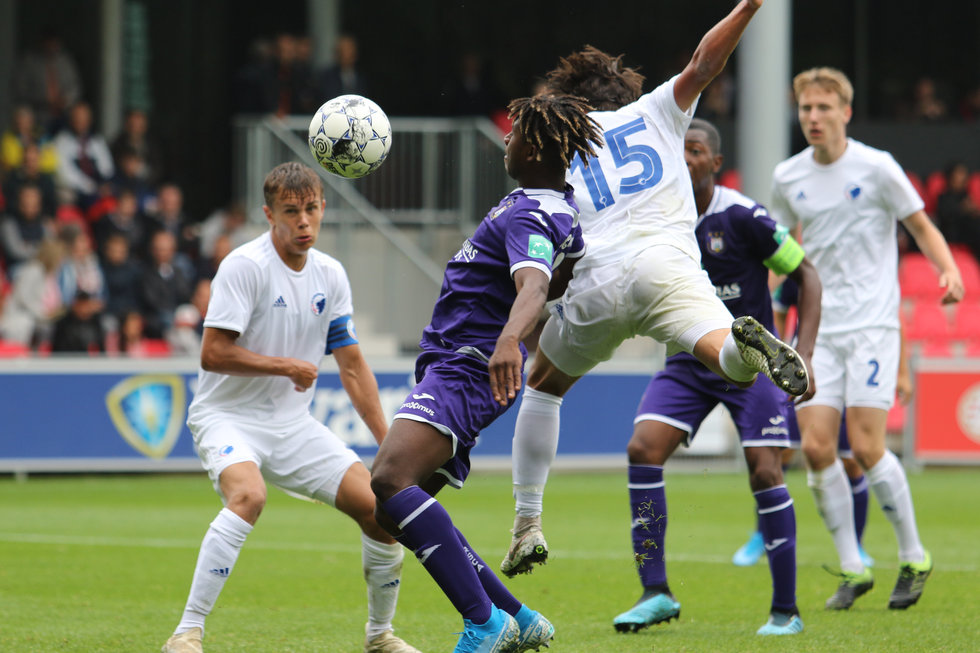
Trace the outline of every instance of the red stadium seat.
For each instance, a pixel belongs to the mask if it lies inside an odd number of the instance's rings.
[[[898,434],[903,432],[905,423],[906,413],[906,407],[896,399],[887,416],[886,429],[888,433]]]
[[[969,249],[965,246],[961,244],[956,244],[951,246],[953,257],[959,269],[963,279],[966,297],[972,299],[980,298],[980,268],[980,264]]]
[[[719,175],[718,183],[723,186],[739,191],[742,189],[742,180],[739,171],[735,169],[727,169]]]
[[[922,343],[932,341],[948,342],[950,334],[949,322],[944,308],[937,302],[926,300],[917,302],[913,307],[909,318],[904,326],[904,336],[908,341]]]
[[[926,194],[923,198],[927,214],[934,217],[939,195],[946,189],[946,180],[944,172],[940,170],[932,172],[927,178],[925,184],[925,190]]]
[[[31,351],[29,347],[20,343],[11,341],[0,340],[0,358],[9,358],[30,356]]]
[[[913,171],[905,170],[906,175],[914,188],[925,203],[926,195],[926,189],[920,176]]]
[[[918,300],[925,299],[938,301],[942,294],[942,290],[938,287],[938,275],[936,269],[922,253],[907,253],[900,260],[898,274],[902,297],[907,299]]]
[[[975,301],[963,302],[957,306],[954,313],[950,332],[950,336],[953,340],[968,341],[980,341],[980,302]]]
[[[969,195],[976,205],[980,206],[980,172],[972,172],[968,179],[967,190]]]

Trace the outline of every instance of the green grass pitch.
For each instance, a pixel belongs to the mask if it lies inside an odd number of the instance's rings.
[[[822,605],[837,583],[821,566],[837,563],[831,540],[818,518],[801,470],[787,474],[798,520],[798,602],[807,629],[799,636],[762,639],[753,633],[766,620],[771,586],[764,561],[753,568],[735,568],[729,559],[753,526],[752,504],[745,474],[673,472],[667,465],[667,488],[670,507],[667,553],[669,581],[682,606],[681,619],[634,634],[616,634],[611,619],[640,595],[629,544],[625,473],[553,473],[546,496],[544,524],[552,554],[549,563],[532,574],[505,581],[517,596],[553,620],[557,630],[552,652],[755,651],[980,651],[980,548],[980,470],[935,469],[909,474],[921,533],[937,564],[920,603],[906,611],[888,611],[886,604],[897,574],[894,533],[873,499],[864,546],[876,560],[876,587],[848,612],[825,612]],[[179,620],[202,535],[220,505],[204,474],[183,475],[30,477],[26,482],[0,477],[0,652],[157,651]],[[207,624],[206,652],[361,652],[366,611],[357,527],[338,512],[270,491],[268,504]],[[476,473],[462,491],[445,490],[441,498],[457,525],[488,562],[496,567],[507,547],[513,511],[507,474]],[[396,626],[398,634],[427,653],[452,650],[462,625],[453,608],[410,554],[406,561]]]

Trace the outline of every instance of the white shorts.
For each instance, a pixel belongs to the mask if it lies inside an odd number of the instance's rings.
[[[812,399],[797,406],[823,405],[835,408],[839,411],[851,406],[879,408],[890,411],[895,396],[900,350],[900,333],[897,328],[876,328],[865,328],[852,332],[828,335],[818,335],[812,360],[812,364],[817,391]]]
[[[349,467],[361,458],[322,423],[308,415],[292,423],[272,425],[247,422],[229,415],[211,415],[205,420],[188,423],[197,452],[217,492],[221,495],[219,479],[221,472],[232,464],[250,461],[257,465],[266,481],[290,493],[334,505],[339,486]]]
[[[582,376],[598,363],[609,359],[623,341],[636,335],[648,336],[667,345],[668,355],[682,351],[692,352],[697,341],[709,331],[730,327],[734,318],[716,294],[714,286],[697,260],[671,245],[657,245],[623,257],[622,261],[600,266],[575,267],[572,279],[562,299],[556,304],[539,340],[539,347],[558,369],[571,376]]]

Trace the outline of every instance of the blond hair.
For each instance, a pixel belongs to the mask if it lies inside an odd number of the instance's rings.
[[[793,82],[794,97],[798,100],[803,91],[811,85],[815,85],[823,90],[836,93],[841,99],[844,105],[848,106],[852,104],[854,93],[853,87],[847,76],[840,70],[829,67],[815,67],[795,75]]]

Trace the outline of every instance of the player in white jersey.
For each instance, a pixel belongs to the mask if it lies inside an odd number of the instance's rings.
[[[380,444],[387,431],[375,377],[362,355],[353,326],[351,292],[345,271],[338,261],[314,248],[325,207],[321,182],[313,170],[299,163],[285,163],[272,170],[264,180],[265,212],[271,230],[227,255],[215,276],[205,321],[197,392],[189,409],[188,423],[198,454],[224,504],[203,539],[184,613],[172,637],[164,644],[163,653],[201,653],[205,622],[234,566],[240,550],[266,503],[266,481],[290,493],[332,505],[356,521],[362,532],[362,560],[368,591],[368,619],[364,649],[366,653],[419,653],[393,634],[391,623],[395,611],[403,557],[402,548],[376,523],[369,473],[356,454],[309,412],[323,353],[333,353],[350,400]]]
[[[796,75],[794,82],[799,121],[810,147],[776,166],[770,211],[777,220],[799,233],[824,285],[820,326],[812,363],[819,388],[813,398],[798,405],[798,418],[808,473],[808,483],[839,554],[842,579],[836,593],[826,602],[827,609],[847,609],[874,585],[871,571],[862,564],[854,526],[851,490],[837,451],[839,425],[844,408],[851,448],[898,539],[900,573],[888,607],[901,610],[917,602],[933,563],[919,538],[909,486],[901,463],[885,446],[887,414],[894,400],[900,355],[899,288],[897,277],[896,225],[900,219],[920,249],[939,268],[943,304],[960,301],[964,291],[962,279],[943,236],[923,210],[923,203],[892,155],[848,138],[845,131],[852,113],[853,88],[844,73],[830,68],[814,68]]]
[[[712,371],[742,388],[751,385],[758,372],[764,372],[782,389],[794,395],[805,395],[809,385],[806,362],[749,316],[735,322],[700,265],[700,253],[694,234],[697,211],[684,153],[684,139],[701,91],[720,73],[762,1],[744,0],[704,35],[690,62],[682,72],[647,94],[641,94],[644,77],[615,58],[590,46],[565,58],[546,76],[544,92],[582,96],[598,110],[589,113],[603,129],[604,145],[588,163],[575,159],[567,176],[573,186],[587,245],[567,289],[543,329],[518,414],[513,445],[513,473],[517,512],[510,549],[500,568],[507,576],[527,572],[547,558],[547,547],[539,525],[543,490],[558,445],[560,404],[566,391],[596,364],[609,358],[626,338],[644,334],[668,345],[668,352],[688,351]]]

